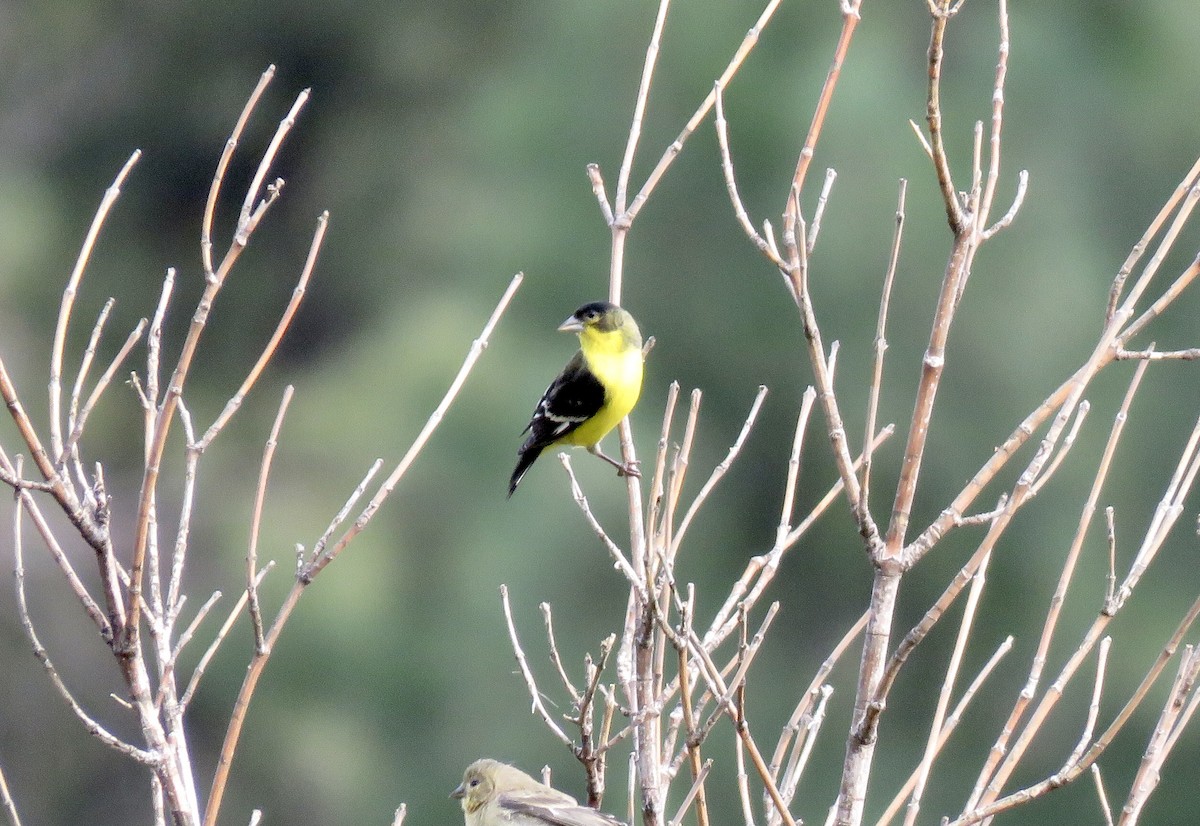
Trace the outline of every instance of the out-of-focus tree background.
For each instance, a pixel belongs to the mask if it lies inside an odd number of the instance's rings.
[[[38,422],[58,296],[100,196],[134,147],[145,151],[106,228],[77,304],[75,349],[105,297],[117,297],[111,340],[152,310],[165,267],[180,269],[167,340],[176,343],[200,288],[199,223],[214,165],[244,99],[266,64],[279,70],[229,176],[233,193],[300,88],[314,93],[279,161],[288,185],[217,304],[187,398],[194,416],[210,421],[255,358],[293,287],[317,214],[331,210],[330,233],[307,298],[275,368],[203,463],[189,582],[192,611],[214,587],[237,593],[258,458],[283,385],[298,387],[276,461],[261,552],[281,562],[263,590],[268,606],[278,603],[297,541],[310,545],[375,456],[394,464],[422,424],[513,271],[526,271],[527,282],[441,430],[374,523],[306,595],[270,665],[250,713],[222,822],[241,823],[259,806],[270,823],[384,824],[403,800],[414,823],[458,822],[457,806],[445,797],[470,759],[494,755],[533,770],[548,762],[564,788],[582,791],[572,759],[532,715],[503,627],[496,587],[507,582],[534,667],[546,664],[538,602],[553,603],[561,646],[576,666],[622,618],[624,589],[570,499],[556,460],[539,462],[510,502],[503,497],[520,431],[536,398],[574,346],[552,329],[580,303],[606,295],[609,237],[583,171],[594,160],[614,183],[656,3],[318,2],[107,3],[78,1],[0,4],[0,346]],[[914,523],[934,516],[1019,419],[1087,355],[1118,265],[1200,149],[1200,17],[1186,0],[1126,2],[1013,3],[1001,202],[1012,195],[1018,169],[1029,169],[1029,197],[1015,224],[980,253],[954,334]],[[705,391],[691,492],[725,452],[760,383],[771,389],[759,426],[690,538],[679,570],[709,600],[772,540],[797,404],[808,378],[794,306],[731,218],[710,119],[701,127],[633,228],[624,301],[657,342],[634,427],[641,457],[652,455],[668,383]],[[875,316],[900,177],[910,179],[906,235],[893,304],[882,420],[906,422],[949,238],[932,171],[906,121],[924,117],[928,24],[923,2],[868,3],[813,165],[839,171],[811,271],[827,340],[842,340],[838,379],[852,434],[860,434]],[[48,685],[21,632],[11,591],[0,591],[0,758],[27,823],[125,824],[149,819],[144,772],[86,736]],[[925,813],[955,810],[1022,677],[1069,538],[1094,461],[1071,458],[1058,482],[1021,516],[993,563],[975,667],[1007,633],[1018,635],[1012,666],[974,710],[930,786]],[[743,198],[759,219],[777,217],[840,22],[834,2],[786,2],[726,97]],[[785,603],[749,688],[757,731],[776,730],[830,646],[866,606],[871,572],[841,504],[788,559],[771,595]],[[711,86],[762,4],[678,2],[670,14],[635,177],[639,182]],[[1200,403],[1193,367],[1153,366],[1123,449],[1125,462],[1104,497],[1131,536],[1150,511]],[[27,556],[34,617],[65,677],[102,721],[124,733],[132,721],[106,694],[120,689],[114,666],[43,554]],[[1105,716],[1113,714],[1195,593],[1196,538],[1185,529],[1172,540],[1134,605],[1120,618]],[[971,0],[950,28],[944,97],[950,146],[964,176],[973,121],[988,118],[997,33],[994,3]],[[953,635],[945,628],[922,649],[885,715],[874,786],[880,806],[918,758],[933,698],[926,687]],[[119,513],[134,508],[141,451],[132,392],[116,387],[92,424],[90,455],[105,462]],[[190,719],[204,790],[252,640],[240,624],[210,669]],[[1148,818],[1158,824],[1195,823],[1200,734],[1191,733],[1170,760]],[[845,666],[810,778],[805,814],[819,818],[835,794],[852,687]],[[906,579],[897,628],[906,629],[958,568],[974,534],[962,531]],[[1063,651],[1100,605],[1106,568],[1102,532],[1096,530],[1065,622]],[[623,489],[608,468],[582,455],[575,463],[598,515],[621,537]],[[1099,822],[1093,790],[1082,785],[1055,794],[1013,822]],[[818,428],[809,437],[800,504],[812,504],[834,478]],[[1100,764],[1119,789],[1144,748],[1149,712]],[[1100,444],[1130,368],[1113,370],[1077,454]],[[1043,774],[1062,762],[1083,718],[1073,705],[1034,762]],[[1160,346],[1195,346],[1194,295],[1158,328]],[[895,478],[899,437],[877,454],[876,505]],[[714,748],[730,809],[733,818],[732,761]],[[624,810],[620,762],[613,763],[610,810]],[[233,203],[217,216],[222,241],[232,225]],[[5,528],[0,566],[11,569],[11,541]],[[6,416],[0,438],[16,444]]]

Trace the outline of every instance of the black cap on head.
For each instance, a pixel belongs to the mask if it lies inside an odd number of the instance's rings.
[[[621,309],[616,305],[603,300],[582,305],[572,316],[583,323],[594,323],[598,321],[601,330],[613,330],[617,325],[617,312]]]

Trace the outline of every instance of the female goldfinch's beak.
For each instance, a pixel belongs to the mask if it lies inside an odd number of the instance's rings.
[[[466,791],[464,785],[460,784],[456,789],[451,792],[449,796],[452,799],[463,799],[466,795]]]
[[[583,329],[583,322],[574,316],[570,316],[556,329],[561,332],[581,332]]]

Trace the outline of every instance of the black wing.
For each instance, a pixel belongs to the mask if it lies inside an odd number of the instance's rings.
[[[572,432],[598,412],[603,405],[605,398],[605,389],[598,379],[587,368],[581,352],[577,352],[562,372],[548,387],[535,409],[530,422],[525,429],[530,435],[521,450],[526,450],[533,446],[544,448]]]
[[[518,462],[510,480],[509,497],[514,492],[524,474],[544,449],[569,434],[599,411],[605,400],[605,389],[598,379],[588,370],[581,351],[577,352],[562,372],[548,387],[535,409],[530,422],[522,433],[529,432],[528,437],[518,451]]]

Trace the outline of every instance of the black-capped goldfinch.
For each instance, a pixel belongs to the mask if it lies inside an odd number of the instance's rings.
[[[466,826],[622,826],[621,822],[606,814],[586,806],[582,806],[572,797],[540,782],[513,766],[492,759],[482,759],[474,762],[466,769],[462,783],[450,794],[452,798],[460,799]]]
[[[530,434],[518,451],[518,461],[509,483],[509,497],[515,491],[523,476],[544,449],[553,445],[580,446],[616,467],[620,475],[637,475],[637,469],[623,464],[605,455],[598,447],[598,442],[631,411],[640,396],[643,373],[642,338],[636,322],[628,312],[609,302],[595,302],[584,305],[558,327],[559,331],[579,333],[580,349],[543,394],[525,431]]]

